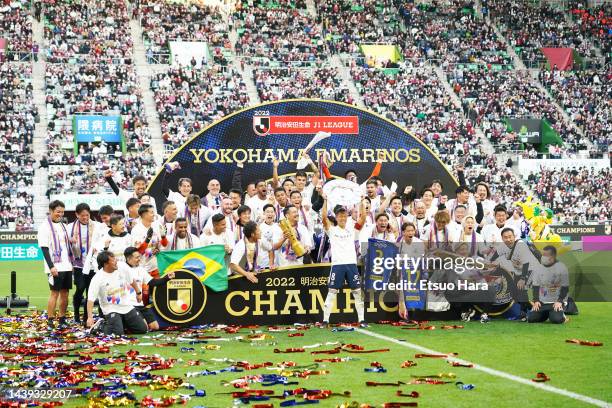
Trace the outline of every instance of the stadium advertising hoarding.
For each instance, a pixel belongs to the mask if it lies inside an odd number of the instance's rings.
[[[79,144],[103,142],[117,144],[121,144],[123,152],[125,153],[125,143],[123,137],[123,124],[121,116],[117,115],[73,115],[73,132],[75,136],[74,143],[75,154],[78,154]]]
[[[434,153],[418,138],[396,124],[376,114],[344,103],[318,100],[289,100],[268,103],[236,112],[197,133],[169,158],[168,162],[178,161],[182,167],[166,177],[169,188],[176,189],[179,178],[188,177],[194,181],[193,193],[201,195],[207,194],[206,185],[209,180],[215,178],[220,181],[222,191],[227,191],[231,188],[233,174],[238,162],[244,162],[243,186],[258,179],[270,179],[272,175],[272,163],[276,157],[280,163],[278,171],[281,178],[295,173],[300,154],[319,131],[330,132],[331,136],[317,143],[309,153],[314,162],[326,152],[334,165],[329,169],[333,177],[342,177],[347,170],[355,170],[360,181],[364,181],[370,176],[379,158],[382,163],[380,177],[390,183],[395,180],[399,186],[411,185],[418,189],[435,179],[439,179],[448,193],[453,192],[458,183]],[[149,187],[149,193],[156,198],[158,209],[165,200],[162,193],[162,178],[158,174]]]
[[[33,231],[24,232],[12,231],[0,231],[0,262],[25,261],[34,261],[43,259],[42,252],[37,243],[37,232]]]
[[[527,176],[531,173],[536,173],[543,167],[547,169],[553,169],[557,170],[562,169],[569,169],[592,168],[598,170],[607,168],[611,165],[609,159],[574,159],[576,158],[568,159],[529,159],[519,158],[518,169],[523,176]]]
[[[62,194],[51,195],[50,201],[59,200],[65,204],[65,211],[74,211],[79,203],[85,203],[89,205],[92,211],[97,211],[101,207],[105,205],[110,205],[117,211],[126,211],[124,202],[117,196],[113,194],[89,194],[67,193]]]
[[[564,240],[571,241],[581,241],[582,237],[587,236],[610,236],[612,233],[612,224],[593,224],[591,225],[551,225],[550,227],[552,232],[561,236]]]
[[[508,118],[507,120],[510,129],[518,134],[519,140],[523,143],[533,143],[537,144],[541,143],[541,120],[534,118]]]

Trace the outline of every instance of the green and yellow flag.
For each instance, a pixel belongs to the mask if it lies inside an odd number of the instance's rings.
[[[156,255],[158,264],[158,268],[162,276],[168,272],[183,269],[189,270],[199,276],[201,282],[215,292],[228,290],[228,279],[227,267],[224,260],[225,256],[225,249],[223,245],[210,245],[204,247],[181,250],[160,252]]]

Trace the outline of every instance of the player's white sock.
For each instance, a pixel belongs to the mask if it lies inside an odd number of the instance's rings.
[[[355,301],[355,306],[358,316],[358,321],[360,322],[364,321],[364,301],[363,301],[361,289],[353,289],[355,290],[351,290],[351,292]]]
[[[330,288],[326,297],[324,305],[324,314],[323,321],[325,322],[329,322],[330,314],[335,302],[337,297],[338,291],[337,289]]]

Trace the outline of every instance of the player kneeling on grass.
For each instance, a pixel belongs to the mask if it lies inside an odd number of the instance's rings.
[[[329,277],[329,288],[324,305],[324,315],[322,327],[326,327],[329,322],[329,318],[338,293],[346,279],[354,299],[360,325],[363,327],[367,326],[364,319],[364,303],[360,285],[360,278],[357,266],[357,255],[355,245],[357,233],[365,223],[366,213],[362,199],[359,220],[353,225],[347,225],[348,217],[347,209],[341,206],[335,206],[334,211],[337,226],[328,218],[327,207],[327,197],[323,192],[322,196],[324,200],[321,212],[324,229],[329,238],[332,264]]]
[[[140,266],[140,262],[142,256],[136,247],[129,247],[124,250],[125,263],[119,262],[118,267],[119,271],[128,271],[132,280],[140,288],[147,284],[149,288],[161,285],[174,278],[174,272],[169,272],[160,278],[152,278],[150,274],[146,272],[144,267]],[[138,297],[138,292],[130,291],[131,303],[135,308],[144,318],[148,326],[149,331],[159,330],[159,325],[152,310],[151,305],[145,306],[141,298]]]
[[[531,277],[532,281],[533,299],[532,308],[527,317],[527,321],[531,323],[545,322],[548,319],[551,323],[560,324],[564,323],[566,319],[564,312],[564,304],[567,300],[569,288],[569,276],[567,267],[561,262],[557,261],[557,252],[555,246],[546,246],[543,249],[540,267],[535,269]]]
[[[129,271],[125,269],[118,270],[117,261],[114,255],[108,251],[102,251],[97,257],[99,271],[92,279],[88,293],[87,312],[87,327],[91,327],[91,334],[101,331],[106,335],[123,335],[126,329],[133,333],[138,334],[147,333],[147,325],[141,313],[133,306],[130,294],[130,287],[135,291],[138,302],[142,301],[142,292],[137,283],[133,280]],[[94,324],[93,313],[94,300],[98,300],[104,316]]]

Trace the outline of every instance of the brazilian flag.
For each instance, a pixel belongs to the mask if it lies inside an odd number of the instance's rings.
[[[228,278],[227,267],[225,263],[225,249],[223,245],[210,245],[204,247],[181,250],[160,252],[156,255],[158,264],[158,268],[162,277],[166,272],[175,271],[181,269],[189,270],[197,275],[202,283],[214,291],[223,291],[228,289]]]

